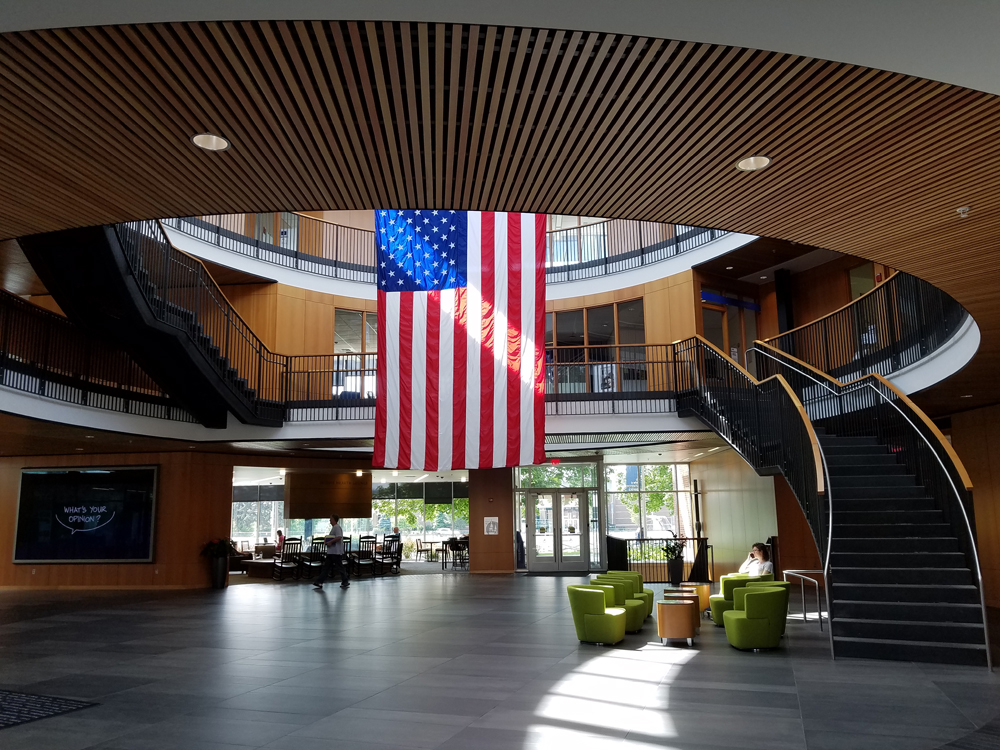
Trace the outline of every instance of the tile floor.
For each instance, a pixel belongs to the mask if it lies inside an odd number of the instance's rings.
[[[476,750],[544,748],[721,748],[883,750],[935,748],[972,732],[1000,712],[1000,678],[981,669],[828,659],[828,641],[814,623],[789,622],[786,647],[772,653],[740,653],[727,646],[723,632],[706,621],[696,648],[664,648],[657,643],[654,622],[613,649],[582,645],[576,640],[564,588],[573,578],[507,576],[425,575],[357,581],[345,592],[334,586],[316,593],[308,583],[245,584],[219,592],[0,592],[0,688],[97,701],[95,708],[0,731],[2,750],[79,750],[87,747],[132,750],[271,748],[303,749],[472,748]]]

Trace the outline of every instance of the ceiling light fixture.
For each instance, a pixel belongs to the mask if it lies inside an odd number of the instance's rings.
[[[358,477],[362,477],[363,475],[363,471],[359,469],[357,470],[356,471],[356,476]]]
[[[762,170],[771,164],[771,158],[763,155],[752,155],[739,160],[736,164],[736,168],[741,171],[750,172]]]
[[[279,470],[279,474],[282,478],[283,477],[286,475],[286,469],[281,469]]]
[[[971,398],[974,396],[971,394],[964,394],[966,395],[961,395],[960,398]]]
[[[971,211],[971,207],[967,206],[956,208],[956,212],[959,214],[960,218],[967,218]]]
[[[399,474],[398,470],[393,470],[392,472],[392,476],[394,477],[398,477],[399,475]]]
[[[766,280],[768,277],[765,275],[761,275],[760,278],[762,280]]]
[[[728,266],[727,265],[726,270],[732,270],[735,268],[732,266]]]
[[[460,479],[461,482],[466,482],[468,481],[468,477],[466,476],[462,476]]]
[[[190,137],[193,144],[202,149],[210,151],[222,151],[227,150],[230,146],[230,142],[226,139],[220,136],[210,133],[201,133]]]

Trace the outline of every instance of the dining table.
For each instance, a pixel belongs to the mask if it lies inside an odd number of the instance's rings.
[[[430,541],[428,542],[424,542],[428,549],[427,554],[427,559],[430,561],[435,561],[437,558],[438,550],[437,548],[442,542]]]

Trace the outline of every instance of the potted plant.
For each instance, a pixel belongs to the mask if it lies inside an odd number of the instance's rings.
[[[231,553],[236,552],[236,546],[230,538],[217,538],[208,542],[201,551],[201,555],[209,559],[211,583],[213,589],[224,589],[228,583],[228,577],[229,557]]]
[[[571,534],[575,534],[575,526],[570,525],[569,527],[568,525],[568,532]]]
[[[668,539],[662,549],[665,555],[667,562],[668,580],[671,585],[678,585],[682,582],[683,576],[683,559],[684,543],[678,539],[673,531],[669,531],[673,539]]]

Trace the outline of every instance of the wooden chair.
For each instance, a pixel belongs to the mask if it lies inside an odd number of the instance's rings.
[[[369,573],[374,577],[376,574],[376,536],[361,536],[359,539],[357,552],[353,555],[353,559],[356,576],[360,578]]]
[[[326,546],[324,541],[313,541],[308,552],[300,555],[300,568],[298,577],[307,579],[311,579],[321,571],[326,557]]]
[[[291,575],[293,578],[298,579],[300,575],[299,567],[301,551],[301,541],[297,539],[292,540],[286,539],[284,543],[280,556],[276,555],[274,559],[272,570],[272,578],[275,580],[284,580],[286,573]]]
[[[419,537],[415,541],[414,561],[418,561],[423,554],[426,561],[428,555],[429,549],[423,546],[423,542]]]
[[[376,555],[376,565],[378,574],[384,574],[391,571],[399,574],[402,556],[402,544],[400,538],[396,535],[387,535],[383,541],[382,550]]]

